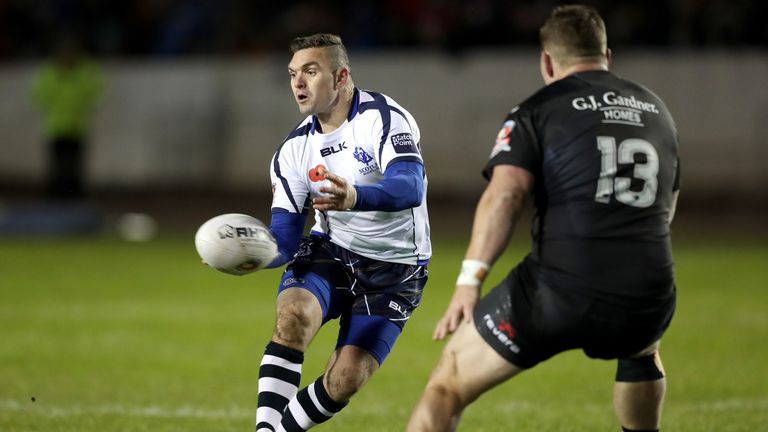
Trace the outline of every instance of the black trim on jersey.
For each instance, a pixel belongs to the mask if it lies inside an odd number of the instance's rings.
[[[390,131],[391,125],[391,112],[392,107],[388,105],[386,99],[382,94],[374,92],[366,92],[375,100],[366,102],[360,104],[358,111],[361,113],[369,109],[377,109],[379,112],[382,119],[382,136],[380,141],[379,158],[380,162],[383,148]]]
[[[372,109],[378,109],[382,118],[383,127],[379,150],[379,162],[381,159],[384,145],[391,129],[391,112],[394,112],[398,114],[405,120],[409,127],[411,134],[413,129],[406,115],[401,110],[394,106],[388,104],[385,97],[379,93],[370,91],[366,91],[374,100],[372,101],[364,102],[359,105],[358,113],[362,113],[367,110]],[[418,142],[416,147],[420,149],[420,145]]]
[[[397,162],[415,162],[421,164],[423,167],[423,160],[415,156],[401,156],[399,157],[393,158],[385,168],[385,170],[394,163]]]
[[[308,123],[303,126],[295,128],[284,140],[283,143],[284,144],[291,139],[300,136],[304,135],[308,135],[310,128],[311,130],[311,125],[312,124]],[[304,121],[303,119],[302,122]]]
[[[328,219],[327,211],[321,211],[319,212],[323,219],[324,229],[325,227],[325,232],[324,234],[329,238],[330,238],[331,230],[330,225]]]
[[[347,117],[348,122],[351,122],[358,113],[359,107],[360,95],[360,91],[356,88],[354,88],[353,100]]]
[[[418,249],[418,245],[416,239],[416,233],[414,207],[411,207],[410,209],[411,211],[412,231],[413,247],[414,245],[413,252],[414,254],[417,258],[417,263],[421,260],[419,259],[420,255]]]
[[[285,139],[276,152],[274,157],[273,166],[276,176],[280,179],[281,183],[286,191],[288,197],[296,212],[297,213],[301,213],[304,209],[300,209],[296,202],[292,193],[287,179],[283,177],[280,169],[279,156],[283,146],[290,140],[303,135],[307,135],[311,125],[309,123],[301,127],[294,129]]]
[[[412,128],[406,116],[403,112],[396,107],[391,105],[388,105],[391,110],[401,115],[408,125],[410,130]]]

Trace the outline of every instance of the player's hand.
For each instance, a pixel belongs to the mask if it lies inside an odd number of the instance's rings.
[[[348,182],[344,178],[332,173],[322,166],[318,170],[318,174],[331,182],[331,186],[324,186],[320,188],[320,192],[326,193],[329,195],[318,197],[313,199],[313,208],[320,211],[335,210],[342,211],[351,209],[354,205],[356,201],[356,191],[353,185]]]
[[[441,340],[456,330],[462,321],[468,322],[472,321],[473,312],[479,300],[480,294],[480,287],[469,285],[457,285],[452,299],[445,313],[438,323],[433,335],[433,340]]]

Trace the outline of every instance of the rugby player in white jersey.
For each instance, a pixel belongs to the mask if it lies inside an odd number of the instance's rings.
[[[341,410],[381,365],[419,302],[427,277],[427,264],[431,254],[426,199],[427,182],[420,149],[420,133],[414,118],[391,98],[374,92],[357,89],[353,84],[346,50],[338,35],[318,34],[293,40],[290,47],[293,56],[288,66],[291,88],[301,113],[307,116],[288,136],[273,157],[270,168],[273,191],[271,230],[277,239],[280,255],[269,267],[288,264],[278,289],[275,329],[260,364],[256,431],[303,431],[325,421]],[[338,317],[340,326],[336,347],[322,376],[308,386],[299,390],[304,353],[322,325]],[[306,216],[312,206],[316,220],[308,237],[302,237]]]

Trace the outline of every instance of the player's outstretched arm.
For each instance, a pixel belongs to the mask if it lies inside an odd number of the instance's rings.
[[[276,208],[272,210],[272,217],[269,229],[276,241],[278,248],[278,256],[270,263],[265,268],[272,268],[279,267],[291,260],[293,256],[298,249],[306,218],[306,213],[291,213],[282,209]]]
[[[491,180],[480,199],[476,209],[470,244],[467,251],[451,302],[443,316],[438,322],[432,338],[439,341],[454,332],[462,320],[471,321],[473,311],[480,297],[481,285],[490,268],[506,247],[523,206],[532,189],[533,177],[529,171],[510,165],[497,165],[493,169]]]

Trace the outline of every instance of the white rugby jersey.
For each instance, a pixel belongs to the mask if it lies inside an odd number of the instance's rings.
[[[293,213],[300,213],[311,207],[311,200],[320,195],[319,188],[330,184],[329,180],[321,180],[317,175],[317,168],[321,165],[355,185],[370,185],[380,182],[387,166],[396,161],[414,161],[423,163],[420,148],[420,133],[414,118],[391,98],[378,93],[355,89],[352,105],[346,121],[332,133],[322,133],[319,123],[314,116],[307,117],[287,138],[272,158],[270,169],[273,192],[272,210],[283,209]],[[378,211],[315,211],[315,222],[311,233],[327,237],[335,244],[366,257],[384,261],[408,264],[424,264],[431,256],[430,232],[426,202],[427,177],[423,180],[425,188],[421,204],[417,207],[394,212]]]

